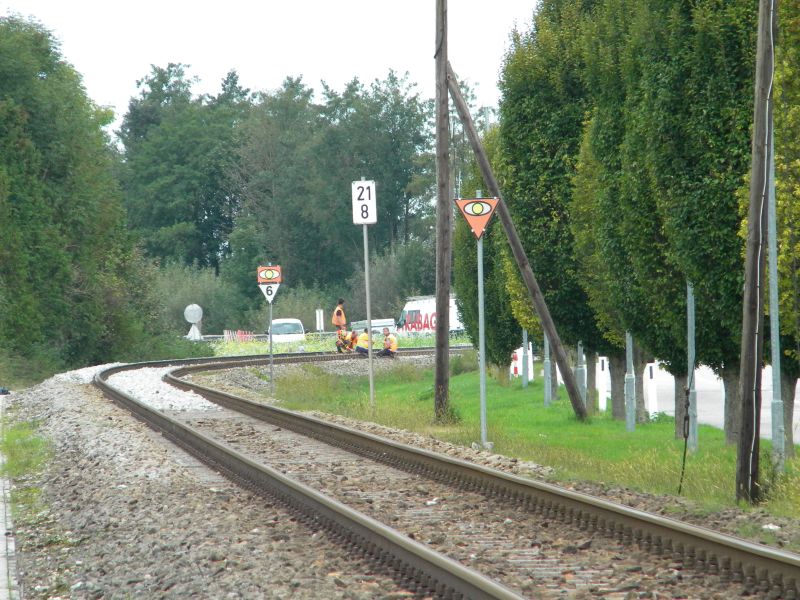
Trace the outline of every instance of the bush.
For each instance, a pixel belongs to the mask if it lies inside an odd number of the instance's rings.
[[[475,371],[478,369],[478,355],[477,351],[472,349],[462,351],[460,354],[451,355],[449,363],[450,367],[450,376],[456,376],[465,373]]]
[[[11,354],[6,350],[0,349],[0,386],[12,389],[17,389],[26,387],[36,384],[65,369],[65,365],[54,348],[37,346],[30,349],[29,353],[24,356]]]
[[[199,268],[170,264],[159,269],[155,275],[155,285],[153,293],[161,307],[161,320],[164,332],[179,332],[184,336],[188,331],[190,326],[185,320],[183,315],[185,307],[191,304],[199,304],[203,310],[201,329],[204,334],[222,334],[224,329],[233,329],[246,328],[248,324],[243,319],[243,300],[234,288],[225,284],[211,268]],[[254,293],[260,294],[254,283]]]

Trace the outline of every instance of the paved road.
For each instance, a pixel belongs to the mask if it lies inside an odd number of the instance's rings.
[[[721,380],[707,367],[700,367],[695,372],[695,388],[697,392],[698,422],[722,428],[724,423],[724,393]],[[663,412],[674,417],[674,378],[667,372],[659,368],[654,364],[649,364],[644,376],[648,380],[652,366],[653,380],[645,382],[645,399],[650,412]],[[767,366],[762,373],[761,437],[769,439],[771,435],[772,420],[771,413],[772,387],[772,376],[771,367]],[[795,443],[800,442],[800,386],[795,391],[795,399],[793,429]],[[606,361],[606,371],[601,371],[600,362],[597,367],[598,387],[602,388],[603,375],[606,381],[606,390],[610,390]]]

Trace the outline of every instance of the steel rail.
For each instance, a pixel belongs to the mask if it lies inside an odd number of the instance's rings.
[[[800,555],[766,546],[666,517],[649,513],[582,493],[564,489],[557,486],[504,473],[465,461],[405,445],[373,435],[273,406],[262,404],[180,379],[183,375],[202,370],[231,368],[231,360],[224,363],[181,367],[166,374],[164,379],[177,387],[192,391],[222,406],[318,439],[381,462],[471,491],[477,491],[546,516],[574,523],[582,529],[612,535],[622,542],[634,543],[658,555],[671,555],[673,559],[733,582],[741,582],[748,591],[768,593],[775,597],[800,599]]]
[[[235,480],[281,502],[300,514],[303,521],[313,528],[322,528],[331,533],[333,538],[353,553],[357,553],[382,567],[396,580],[413,591],[448,599],[505,600],[520,600],[521,596],[506,587],[375,520],[294,480],[267,466],[253,461],[235,450],[144,404],[108,382],[108,378],[116,373],[139,368],[197,364],[204,366],[235,363],[253,364],[253,357],[219,360],[208,359],[149,362],[116,366],[97,373],[93,382],[104,394],[148,425],[216,470]]]

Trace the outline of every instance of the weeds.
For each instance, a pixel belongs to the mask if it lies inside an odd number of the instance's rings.
[[[11,425],[4,421],[2,425],[2,439],[0,439],[0,450],[6,459],[2,469],[2,475],[15,480],[16,485],[11,492],[11,501],[14,518],[27,522],[36,521],[38,515],[47,513],[42,503],[40,488],[27,483],[31,476],[39,472],[52,455],[52,448],[48,442],[36,434],[37,424],[24,422]]]
[[[459,354],[451,356],[449,361],[450,367],[450,376],[456,376],[465,373],[476,371],[478,370],[478,353],[473,349],[466,349]]]

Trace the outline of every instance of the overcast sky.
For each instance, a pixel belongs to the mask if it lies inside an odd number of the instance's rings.
[[[408,74],[425,97],[434,97],[434,72],[435,0],[260,0],[228,0],[221,2],[170,0],[0,0],[0,14],[14,13],[38,20],[59,39],[64,57],[81,73],[89,96],[98,104],[114,108],[119,122],[131,96],[137,95],[136,81],[150,73],[150,65],[165,66],[171,61],[192,65],[188,72],[202,81],[193,89],[197,93],[216,93],[226,72],[237,69],[241,84],[255,91],[276,90],[287,76],[301,76],[306,84],[319,92],[321,79],[338,91],[355,76],[365,83],[384,78],[390,69]],[[449,57],[456,73],[474,87],[480,105],[496,106],[499,98],[497,79],[512,28],[528,29],[537,0],[452,0],[449,4]]]

